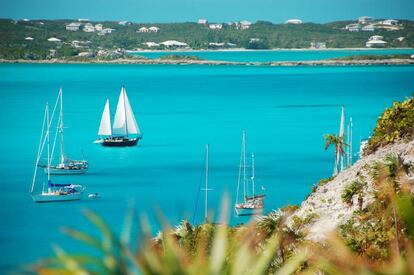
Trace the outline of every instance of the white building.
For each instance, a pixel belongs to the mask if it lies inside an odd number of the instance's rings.
[[[91,23],[87,23],[83,28],[83,31],[86,32],[95,32],[95,28]]]
[[[145,45],[150,48],[155,47],[159,47],[160,45],[160,44],[153,42],[145,42],[141,44]]]
[[[358,22],[359,23],[364,25],[365,24],[369,24],[374,23],[374,18],[367,16],[361,16],[363,17],[359,17]]]
[[[301,21],[303,20],[297,19],[289,19],[285,21],[285,24],[296,24],[296,25],[304,23]]]
[[[326,42],[311,42],[310,44],[310,48],[313,49],[324,49],[328,48],[326,46]]]
[[[345,29],[351,32],[358,32],[360,31],[362,26],[360,24],[356,23],[356,24],[354,23],[352,24],[350,24],[346,25]]]
[[[210,42],[208,45],[211,47],[223,47],[225,44],[226,43],[220,42]]]
[[[405,37],[399,37],[396,39],[400,42],[404,41]]]
[[[111,34],[113,32],[117,30],[110,28],[105,28],[101,30],[98,34],[99,35]]]
[[[371,48],[386,47],[384,46],[388,43],[382,39],[384,39],[383,36],[378,35],[374,35],[373,37],[372,35],[366,43],[366,47]]]
[[[363,26],[361,29],[361,31],[375,31],[376,27],[372,24],[370,24]]]
[[[173,40],[169,40],[165,41],[160,43],[160,44],[167,47],[188,47],[188,44],[186,43]]]
[[[155,26],[152,26],[147,29],[151,32],[157,33],[158,32],[159,32],[160,29],[159,28]]]
[[[149,31],[149,29],[145,27],[142,27],[138,29],[138,32],[141,33],[148,33]]]
[[[131,22],[127,21],[122,21],[118,22],[119,25],[124,26],[128,26],[132,24]]]
[[[75,22],[71,23],[67,25],[66,26],[66,30],[71,31],[79,31],[82,24],[80,23],[73,23]]]
[[[249,29],[251,27],[252,23],[250,21],[242,20],[244,21],[240,21],[239,24],[239,28],[242,30]]]
[[[389,19],[382,21],[382,24],[388,26],[397,26],[399,22],[400,21],[392,19]]]
[[[79,54],[78,52],[78,57],[92,57],[94,56],[93,52],[80,52]]]
[[[198,22],[198,24],[207,25],[208,24],[208,20],[206,19],[199,19]]]
[[[102,31],[103,27],[103,25],[101,24],[97,24],[94,26],[96,31]]]
[[[29,41],[33,41],[35,39],[31,37],[26,37],[25,40]]]
[[[61,42],[61,40],[57,38],[53,37],[46,39],[50,42]]]
[[[209,28],[214,30],[218,30],[222,29],[223,25],[221,24],[209,24]]]
[[[79,22],[88,22],[91,20],[83,18],[79,18],[78,21]]]

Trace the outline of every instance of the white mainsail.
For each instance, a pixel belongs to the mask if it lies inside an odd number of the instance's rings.
[[[113,127],[113,135],[122,135],[124,136],[130,134],[140,134],[140,132],[136,121],[125,90],[123,86],[120,94],[115,115]]]
[[[140,134],[140,130],[137,123],[133,112],[128,98],[126,92],[124,88],[124,98],[125,102],[126,114],[127,127],[128,133],[133,134]]]
[[[109,100],[107,100],[103,111],[99,129],[98,134],[98,135],[103,136],[111,136],[112,134],[111,124],[110,117],[110,113]]]

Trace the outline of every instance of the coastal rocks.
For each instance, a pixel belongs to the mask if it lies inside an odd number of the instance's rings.
[[[414,59],[387,59],[353,60],[328,60],[294,61],[283,61],[261,62],[241,62],[225,61],[203,60],[195,60],[183,58],[184,59],[163,59],[129,58],[104,59],[94,58],[90,58],[87,60],[65,59],[47,59],[41,60],[19,59],[12,60],[0,59],[0,63],[66,63],[71,64],[90,63],[97,64],[95,63],[104,64],[147,64],[170,65],[230,65],[253,66],[330,66],[358,66],[381,65],[414,65]]]
[[[335,229],[340,225],[348,221],[356,210],[365,209],[374,199],[375,188],[371,173],[371,167],[377,162],[381,162],[389,155],[399,155],[404,163],[411,166],[414,165],[414,141],[406,143],[398,143],[381,148],[374,153],[364,157],[358,161],[351,167],[338,174],[334,179],[323,185],[317,187],[315,191],[306,200],[302,202],[301,206],[286,219],[286,226],[297,233],[303,233],[306,239],[318,242],[323,242],[330,232]],[[344,201],[343,195],[346,188],[355,181],[361,183],[361,190],[357,193],[352,195],[349,201]],[[297,226],[297,220],[308,221],[306,224],[301,224],[301,228]],[[315,218],[311,220],[308,218],[311,213]]]

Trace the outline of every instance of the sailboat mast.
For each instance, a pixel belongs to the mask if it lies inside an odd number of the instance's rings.
[[[35,167],[34,171],[34,175],[32,180],[31,193],[33,193],[35,184],[38,166],[40,159],[44,143],[44,139],[43,135],[44,133],[45,127],[48,123],[47,119],[48,105],[46,104],[43,121],[42,125],[42,129],[41,131],[39,144],[38,151],[36,159]]]
[[[208,177],[209,155],[209,146],[210,145],[206,144],[206,161],[205,182],[205,219],[206,223],[208,219]]]
[[[64,153],[64,135],[63,116],[63,92],[61,87],[59,92],[60,100],[60,123],[59,127],[60,135],[61,143],[60,141],[61,157],[61,164],[63,165],[65,160]]]
[[[352,117],[350,117],[350,127],[349,144],[349,166],[352,166],[353,160],[353,150],[352,146],[353,132],[353,124]]]
[[[47,110],[46,114],[48,123],[47,132],[46,130],[47,140],[47,173],[48,183],[49,185],[50,177],[50,142],[50,123],[48,103],[47,104]]]
[[[344,141],[344,125],[345,121],[344,106],[342,106],[341,116],[340,125],[339,137]],[[337,157],[340,157],[340,171],[343,171],[344,167],[344,160],[343,155],[339,152],[337,153],[341,155]]]
[[[247,199],[247,194],[246,177],[246,143],[245,132],[243,129],[243,136],[242,140],[243,148],[243,182],[244,192],[244,196],[245,202]]]
[[[251,178],[252,184],[252,190],[253,194],[252,192],[253,198],[255,195],[255,184],[254,179],[255,181],[254,166],[254,153],[252,153],[252,174]]]
[[[125,121],[126,135],[128,138],[128,127],[127,120],[128,122],[126,111],[126,104],[125,100],[126,100],[125,96],[126,98],[125,93],[126,93],[125,90],[124,85],[122,88],[123,101],[124,105],[124,111]]]

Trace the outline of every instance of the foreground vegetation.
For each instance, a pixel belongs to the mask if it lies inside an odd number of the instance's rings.
[[[0,19],[0,58],[7,59],[45,59],[51,56],[49,50],[57,50],[57,57],[67,57],[76,55],[83,49],[76,49],[70,46],[71,41],[90,41],[88,47],[92,50],[121,48],[127,50],[132,50],[136,48],[145,48],[144,42],[160,42],[168,40],[176,40],[187,43],[192,49],[206,49],[210,47],[209,43],[223,43],[229,47],[227,43],[237,48],[256,49],[284,48],[288,49],[295,48],[309,48],[312,42],[324,42],[328,48],[362,48],[371,35],[382,35],[388,43],[386,47],[414,47],[414,21],[401,20],[403,28],[397,31],[378,30],[374,32],[349,32],[343,28],[352,21],[345,21],[322,24],[307,23],[299,25],[283,24],[274,24],[270,22],[259,21],[251,25],[250,29],[240,30],[223,23],[223,30],[211,30],[206,26],[194,23],[133,23],[124,27],[113,21],[91,22],[95,24],[101,23],[106,28],[111,28],[115,30],[113,33],[100,36],[95,32],[88,33],[81,31],[72,32],[65,29],[65,25],[77,20],[47,20],[17,21],[10,19]],[[156,26],[160,28],[158,33],[136,33],[140,27]],[[56,37],[63,41],[59,44],[47,41],[51,37]],[[25,37],[33,37],[34,41],[26,41]],[[398,40],[399,37],[405,37],[402,41]]]

